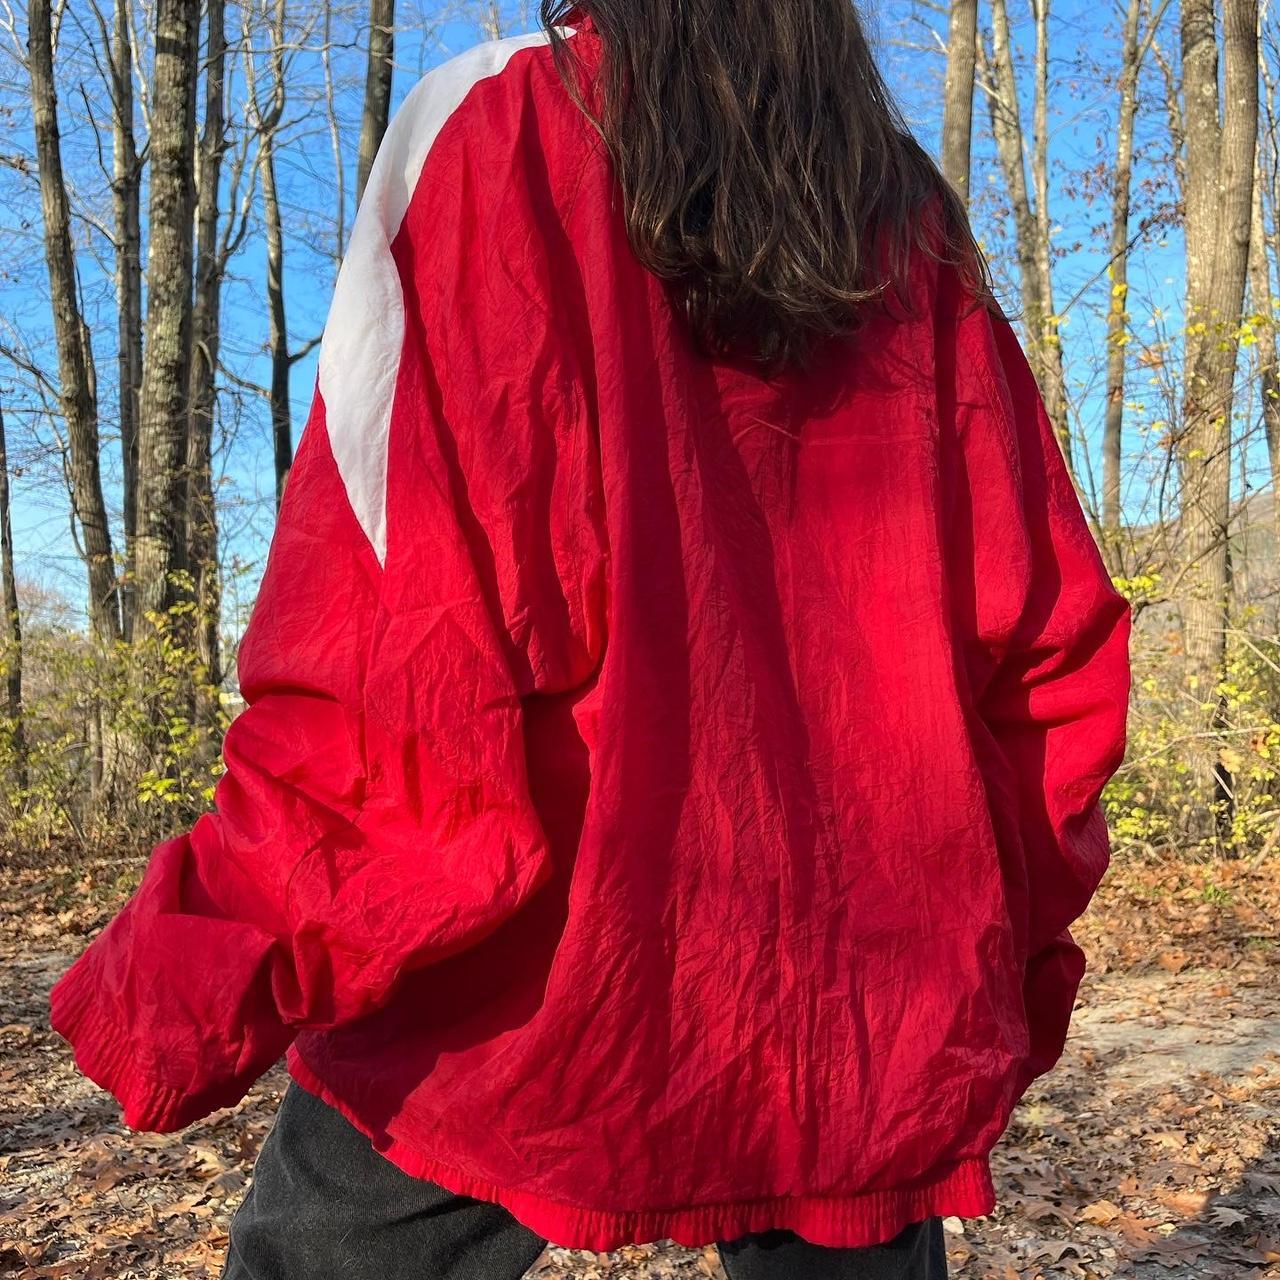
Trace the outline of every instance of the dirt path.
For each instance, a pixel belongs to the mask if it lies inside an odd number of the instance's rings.
[[[1088,977],[1064,1061],[1027,1096],[995,1157],[1000,1207],[990,1218],[948,1222],[948,1251],[954,1277],[1000,1280],[1108,1277],[1245,1280],[1280,1273],[1280,967],[1252,921],[1239,937],[1194,952],[1154,952],[1152,962]],[[240,1105],[174,1135],[142,1135],[123,1130],[115,1102],[75,1072],[63,1042],[47,1028],[47,989],[83,943],[84,918],[37,875],[4,878],[0,949],[0,1276],[128,1280],[217,1276],[226,1244],[226,1224],[243,1194],[252,1162],[287,1078],[278,1067]],[[549,1248],[534,1270],[539,1277],[719,1276],[714,1253],[652,1244],[602,1256]],[[1097,968],[1106,969],[1125,949],[1096,944]],[[1119,925],[1127,899],[1122,893],[1107,913]]]

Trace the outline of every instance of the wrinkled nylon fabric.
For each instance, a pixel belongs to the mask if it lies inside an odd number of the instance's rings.
[[[828,344],[811,371],[774,380],[694,353],[667,294],[630,253],[606,154],[561,85],[544,42],[527,39],[432,71],[394,118],[357,219],[365,249],[343,265],[312,403],[238,662],[245,708],[228,730],[213,812],[154,849],[139,889],[52,990],[51,1021],[135,1128],[172,1131],[237,1100],[282,1053],[296,1079],[337,1107],[400,1167],[459,1192],[499,1201],[548,1240],[595,1250],[658,1237],[696,1244],[779,1226],[837,1247],[877,1243],[929,1214],[980,1215],[995,1205],[987,1158],[1025,1087],[1059,1058],[1085,959],[1069,933],[1107,868],[1108,836],[1098,797],[1124,751],[1130,611],[1106,575],[1016,336],[922,254],[910,312],[877,314],[857,336]],[[360,295],[366,272],[377,309],[338,303]],[[573,37],[591,66],[590,27]]]

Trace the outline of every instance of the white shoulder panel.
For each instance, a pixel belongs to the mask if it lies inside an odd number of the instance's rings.
[[[429,151],[445,123],[478,81],[501,72],[516,51],[547,42],[545,31],[482,43],[423,75],[394,114],[375,158],[355,219],[347,252],[339,270],[321,342],[318,377],[331,449],[353,509],[381,564],[386,554],[386,497],[389,427],[405,328],[404,303],[399,275],[390,248],[402,222]]]

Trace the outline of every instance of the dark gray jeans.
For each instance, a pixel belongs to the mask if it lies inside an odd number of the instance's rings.
[[[222,1280],[520,1280],[547,1243],[499,1205],[451,1193],[435,1183],[409,1176],[375,1150],[366,1137],[333,1108],[291,1080],[255,1165],[249,1191],[230,1223],[230,1244]],[[790,1231],[777,1229],[716,1243],[728,1280],[945,1280],[946,1264],[941,1220],[936,1218],[909,1226],[889,1243],[866,1248],[842,1249],[812,1245]]]

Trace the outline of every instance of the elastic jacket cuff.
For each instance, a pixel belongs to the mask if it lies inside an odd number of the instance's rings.
[[[92,973],[87,973],[84,965],[75,964],[56,982],[49,995],[50,1027],[72,1045],[77,1066],[86,1076],[115,1097],[122,1107],[124,1125],[136,1130],[168,1133],[182,1128],[222,1107],[233,1105],[243,1097],[252,1081],[223,1081],[194,1093],[181,1091],[141,1073],[128,1036],[101,1012]]]

